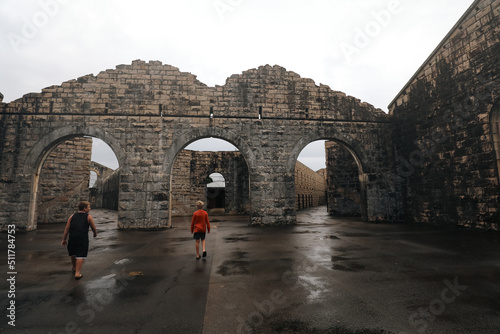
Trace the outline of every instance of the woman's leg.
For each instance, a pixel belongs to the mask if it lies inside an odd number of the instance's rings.
[[[76,259],[75,273],[75,277],[79,277],[82,276],[81,273],[81,269],[83,265],[84,261],[84,259],[78,258],[80,259]]]
[[[199,258],[200,256],[199,251],[200,239],[196,239],[196,257]]]
[[[72,271],[75,272],[76,268],[76,257],[74,256],[71,257],[72,267]]]

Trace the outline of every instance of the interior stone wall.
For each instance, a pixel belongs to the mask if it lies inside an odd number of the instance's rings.
[[[59,223],[66,222],[69,216],[78,210],[78,202],[89,200],[89,186],[92,142],[91,138],[78,137],[65,141],[58,145],[52,150],[43,163],[40,175],[38,211],[38,223]]]
[[[500,0],[489,1],[477,0],[467,11],[389,106],[394,126],[393,139],[398,166],[398,175],[403,200],[404,216],[405,221],[500,230],[500,200],[499,178],[496,153],[494,147],[495,140],[491,125],[493,107],[500,97],[499,65],[500,61]]]
[[[361,204],[362,199],[359,168],[354,158],[350,152],[340,144],[333,142],[325,142],[326,151],[327,173],[326,179],[328,192],[328,211],[331,216],[361,216]]]

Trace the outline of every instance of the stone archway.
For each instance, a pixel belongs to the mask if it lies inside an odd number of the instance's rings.
[[[366,154],[359,144],[352,138],[344,134],[340,134],[335,131],[315,131],[317,132],[310,133],[299,139],[298,141],[292,150],[288,162],[287,169],[289,174],[294,175],[293,170],[295,167],[295,163],[301,151],[310,143],[317,140],[324,140],[333,141],[340,145],[351,154],[352,157],[355,161],[358,169],[360,188],[360,206],[361,216],[363,220],[368,220],[368,211],[367,186],[366,182],[368,178],[366,176],[364,170],[366,170],[365,163],[364,164]]]
[[[213,137],[225,140],[237,147],[240,152],[244,156],[250,170],[255,160],[255,153],[243,139],[234,132],[218,127],[208,127],[206,128],[199,128],[190,132],[182,134],[176,138],[172,144],[165,153],[163,165],[163,171],[166,173],[171,174],[171,169],[175,160],[175,158],[180,151],[191,143],[200,139]]]
[[[168,218],[169,222],[167,227],[171,227],[173,210],[172,206],[174,202],[173,199],[173,186],[174,182],[173,178],[174,172],[173,173],[174,164],[179,154],[185,147],[194,142],[201,139],[212,138],[216,138],[224,140],[234,145],[239,151],[245,162],[246,171],[244,174],[248,173],[248,178],[247,182],[250,183],[250,167],[255,160],[255,152],[251,150],[245,141],[241,139],[238,135],[228,130],[216,127],[210,127],[203,129],[198,129],[177,137],[165,154],[165,158],[163,166],[165,175],[167,175],[166,179],[168,184],[168,197],[169,201]],[[244,171],[235,170],[234,174],[238,175]],[[249,193],[249,199],[251,208],[251,196]]]
[[[41,170],[45,160],[49,154],[56,146],[69,139],[86,136],[95,137],[107,142],[114,151],[121,166],[124,159],[121,155],[117,154],[121,152],[121,147],[118,141],[101,129],[92,127],[87,128],[79,127],[66,127],[55,130],[44,137],[35,144],[28,155],[24,165],[23,172],[25,179],[30,181],[29,189],[30,189],[28,213],[28,221],[27,230],[31,230],[36,229],[37,221],[37,211],[39,186]]]

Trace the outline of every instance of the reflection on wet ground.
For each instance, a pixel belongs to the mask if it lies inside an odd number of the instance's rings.
[[[249,217],[211,217],[212,231],[207,236],[208,257],[196,260],[193,240],[190,231],[190,217],[174,217],[171,229],[151,231],[122,231],[117,229],[117,213],[109,210],[92,210],[99,232],[97,239],[91,239],[89,256],[83,268],[84,279],[74,281],[65,247],[59,246],[64,224],[39,226],[37,231],[17,235],[16,244],[18,279],[16,283],[17,331],[27,333],[59,333],[68,328],[75,332],[107,333],[112,332],[156,333],[341,333],[347,334],[456,333],[496,333],[500,325],[500,280],[500,234],[417,225],[365,223],[355,218],[334,218],[327,216],[324,207],[299,212],[296,226],[249,227]],[[1,258],[0,269],[7,273],[6,259]],[[1,244],[5,244],[6,235],[2,234]]]

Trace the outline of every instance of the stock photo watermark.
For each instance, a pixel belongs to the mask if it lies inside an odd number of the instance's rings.
[[[443,117],[444,125],[434,128],[429,138],[424,138],[413,142],[418,148],[410,153],[407,159],[399,154],[398,158],[400,162],[398,166],[398,176],[404,178],[408,178],[414,173],[416,169],[424,164],[426,159],[431,157],[438,151],[438,146],[450,140],[450,136],[446,136],[446,127],[453,131],[463,128],[466,123],[474,111],[478,103],[485,103],[490,98],[492,86],[488,84],[488,80],[482,76],[478,76],[478,86],[483,86],[486,92],[476,94],[476,96],[469,96],[456,103],[445,111]]]
[[[104,310],[105,306],[109,305],[115,298],[119,294],[128,286],[130,280],[134,280],[136,276],[127,274],[122,271],[122,272],[113,271],[112,273],[104,278],[116,280],[116,285],[101,290],[94,296],[92,301],[81,302],[76,309],[76,314],[79,320],[68,321],[65,326],[63,331],[55,333],[50,332],[47,334],[79,334],[84,332],[81,323],[91,324],[97,316],[98,313]]]
[[[438,298],[434,299],[425,307],[421,307],[409,316],[409,323],[418,333],[422,334],[426,332],[437,317],[443,314],[446,310],[448,305],[456,301],[456,300],[469,286],[459,284],[458,277],[454,277],[453,282],[447,279],[443,281],[446,287],[441,292]],[[407,333],[399,333],[403,334]]]
[[[58,15],[62,6],[67,4],[70,0],[38,0],[38,10],[32,15],[22,17],[19,28],[16,32],[8,32],[7,37],[11,46],[16,52],[20,52],[20,48],[26,45],[39,35],[41,29],[47,26],[52,18]]]
[[[372,40],[379,36],[389,25],[391,23],[394,16],[401,13],[404,8],[399,0],[390,0],[387,4],[386,8],[374,11],[371,11],[371,19],[361,27],[359,26],[355,28],[355,33],[351,42],[340,42],[339,47],[347,62],[350,63],[353,57],[360,54],[362,50],[366,48],[371,44]]]
[[[273,315],[277,311],[287,306],[291,301],[287,297],[287,293],[295,291],[305,284],[304,277],[317,270],[318,266],[319,265],[314,264],[310,265],[300,265],[294,266],[290,269],[282,273],[281,278],[281,283],[283,283],[283,288],[279,289],[274,289],[269,293],[269,297],[263,300],[253,300],[252,303],[254,310],[245,317],[239,316],[236,317],[237,328],[235,333],[240,334],[248,334],[258,332],[258,328],[264,325],[265,321]],[[317,253],[318,247],[315,247]],[[229,334],[227,331],[223,334]]]
[[[8,234],[7,243],[7,262],[8,268],[7,277],[7,296],[8,300],[7,313],[8,325],[14,327],[16,322],[16,278],[17,274],[16,267],[16,255],[15,250],[16,246],[15,241],[15,224],[11,224],[7,226],[7,236]]]
[[[216,0],[212,2],[212,4],[220,20],[225,20],[225,16],[227,12],[232,12],[245,1],[243,0]]]

